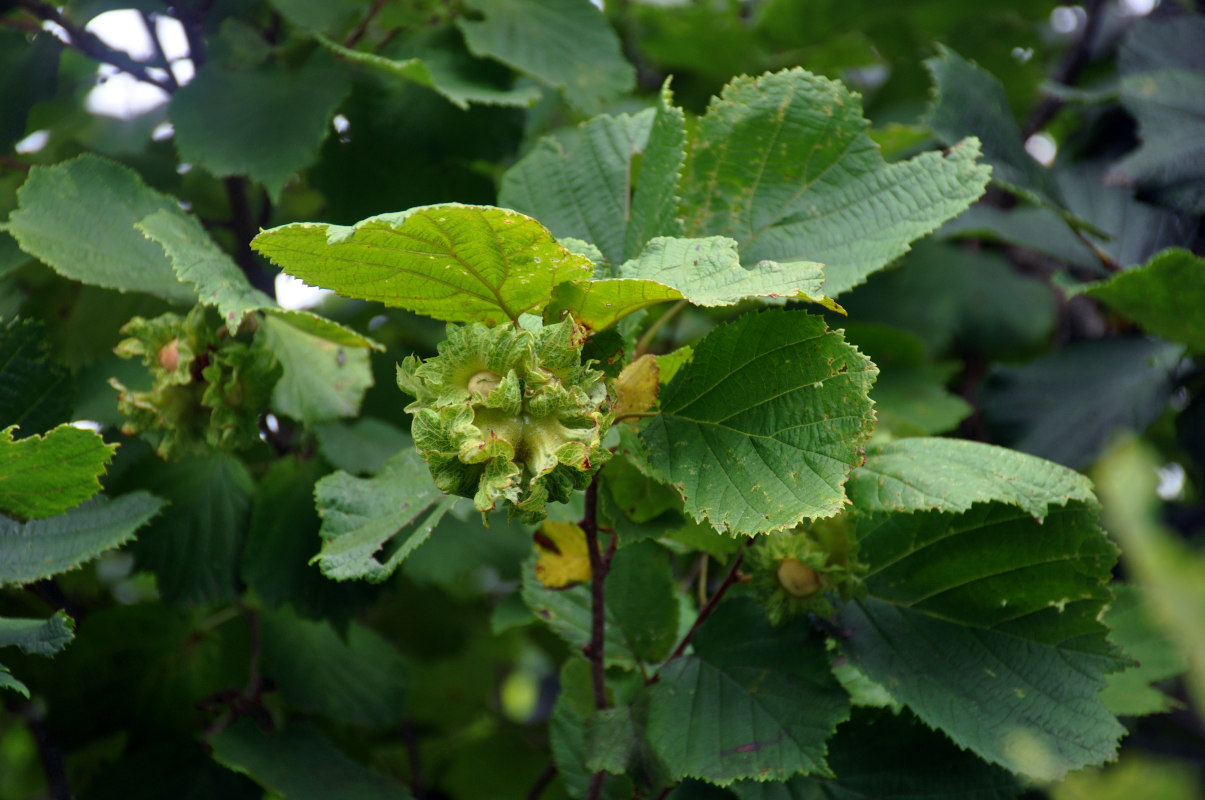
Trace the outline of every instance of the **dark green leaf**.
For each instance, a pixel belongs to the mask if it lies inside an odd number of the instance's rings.
[[[695,347],[693,358],[661,392],[661,412],[642,433],[651,466],[660,479],[677,487],[684,497],[686,511],[699,521],[706,520],[721,531],[750,534],[792,527],[804,519],[831,516],[844,508],[845,498],[842,488],[851,468],[862,460],[862,446],[874,423],[868,393],[877,371],[872,363],[825,326],[822,319],[801,312],[776,310],[744,316],[712,332]]]
[[[61,609],[48,619],[0,618],[0,647],[16,646],[26,653],[47,657],[53,656],[64,648],[74,637],[74,621]]]
[[[465,4],[469,9],[484,15],[484,19],[474,19],[468,15],[458,15],[457,22],[473,55],[496,59],[563,91],[568,102],[588,113],[596,113],[602,103],[632,88],[636,70],[623,58],[619,39],[599,10],[587,0],[467,0]]]
[[[929,152],[905,162],[886,164],[867,132],[859,98],[839,84],[797,69],[752,78],[740,77],[729,83],[701,121],[683,196],[689,235],[726,235],[738,240],[743,261],[816,262],[825,264],[825,293],[834,297],[860,283],[909,249],[909,242],[932,231],[968,207],[985,190],[989,169],[977,163],[979,144],[971,139],[943,153]]]
[[[60,516],[20,523],[0,517],[0,583],[30,583],[72,569],[106,551],[129,541],[137,530],[158,513],[164,505],[163,501],[145,492],[136,491],[109,501],[102,497],[83,504]]]
[[[723,786],[744,778],[785,779],[800,773],[828,774],[825,758],[826,741],[849,712],[848,697],[831,674],[823,641],[806,620],[795,620],[773,629],[762,608],[749,600],[731,600],[721,604],[693,638],[694,654],[673,660],[660,670],[658,682],[650,689],[648,738],[675,778],[698,777]]]
[[[251,778],[266,789],[289,800],[407,800],[411,796],[399,784],[355,762],[320,733],[312,728],[296,725],[284,731],[268,734],[260,733],[250,721],[243,720],[211,738],[214,758],[220,763]]]
[[[26,252],[43,261],[65,277],[111,289],[145,292],[177,304],[190,305],[196,302],[196,292],[179,281],[160,245],[146,239],[134,225],[155,212],[181,213],[174,199],[148,187],[137,173],[123,166],[88,153],[68,161],[34,168],[18,193],[20,206],[10,217],[8,230]]]
[[[365,727],[380,728],[399,724],[405,715],[408,678],[405,666],[397,650],[377,634],[360,624],[352,622],[342,636],[328,623],[302,620],[288,610],[262,613],[263,637],[263,670],[274,682],[286,701],[293,707],[306,712],[321,714],[332,720]]]
[[[1106,675],[1124,664],[1108,646],[1100,616],[1111,598],[1107,585],[1118,552],[1097,526],[1095,505],[1072,502],[1050,510],[1041,522],[1025,511],[995,504],[977,505],[962,515],[920,512],[909,515],[875,515],[859,521],[860,557],[871,568],[864,582],[870,597],[847,606],[841,615],[848,632],[841,645],[853,662],[927,723],[988,761],[1027,776],[1055,781],[1069,770],[1111,759],[1123,730],[1098,697]]]
[[[188,605],[232,600],[239,594],[238,577],[239,561],[246,533],[255,484],[242,461],[224,454],[215,454],[209,457],[169,463],[151,457],[123,477],[123,483],[136,482],[168,500],[171,504],[140,537],[135,552],[139,565],[155,573],[160,594],[167,602]]]
[[[197,742],[186,740],[167,743],[159,742],[147,747],[141,747],[115,762],[105,763],[79,796],[82,800],[160,800],[169,796],[175,800],[262,800],[263,790],[250,781],[216,764]]]
[[[40,519],[61,514],[93,496],[102,489],[99,480],[117,448],[117,444],[108,444],[95,432],[61,424],[44,435],[33,435],[17,441],[13,440],[13,426],[0,431],[0,512],[26,519]]]
[[[319,452],[337,469],[359,475],[372,474],[379,472],[387,460],[406,447],[413,447],[410,436],[389,423],[370,417],[362,417],[350,423],[334,422],[321,424],[314,429],[318,442]]]
[[[289,70],[274,59],[255,69],[236,71],[219,62],[207,62],[189,84],[173,95],[169,111],[176,132],[175,140],[181,159],[203,168],[217,177],[246,176],[263,184],[275,199],[291,175],[313,163],[330,129],[331,115],[349,89],[347,78],[329,54],[318,49],[297,70]]]
[[[264,347],[276,355],[283,368],[283,373],[273,389],[271,407],[276,411],[309,425],[357,414],[365,391],[373,385],[369,351],[365,347],[331,340],[330,335],[339,336],[339,332],[328,332],[324,326],[316,331],[306,329],[314,327],[295,317],[270,314],[264,318],[257,337]]]
[[[1142,267],[1117,274],[1107,282],[1090,287],[1086,293],[1103,301],[1139,324],[1150,333],[1186,345],[1194,352],[1205,352],[1205,305],[1196,301],[1205,296],[1205,260],[1181,249],[1168,249]]]
[[[12,319],[0,325],[0,420],[5,425],[18,425],[20,437],[43,433],[58,423],[68,421],[74,405],[75,386],[65,368],[49,360],[49,347],[42,326],[33,320]]]
[[[1106,687],[1102,692],[1102,699],[1109,711],[1119,716],[1137,716],[1167,712],[1180,706],[1179,702],[1152,685],[1183,673],[1189,667],[1183,653],[1154,617],[1151,603],[1144,591],[1132,585],[1114,584],[1114,600],[1103,619],[1111,631],[1110,639],[1138,663],[1110,676]]]
[[[27,117],[34,105],[53,96],[57,84],[58,62],[64,44],[49,32],[38,35],[30,42],[27,34],[14,27],[0,31],[0,108],[5,109],[0,119],[0,152],[9,152],[12,145],[25,137]]]

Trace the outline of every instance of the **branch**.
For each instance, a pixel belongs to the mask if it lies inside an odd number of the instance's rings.
[[[600,710],[607,707],[605,680],[604,649],[605,643],[605,601],[604,586],[610,558],[605,560],[599,547],[597,516],[597,476],[585,490],[585,514],[579,525],[585,534],[591,571],[592,614],[591,619],[591,639],[583,650],[591,664],[592,684],[595,707]]]
[[[386,0],[375,0],[372,6],[356,29],[348,36],[344,43],[345,47],[352,49],[364,35],[371,22],[374,18],[385,5]]]
[[[171,82],[153,77],[147,71],[144,65],[131,58],[128,54],[110,47],[96,36],[68,19],[57,8],[42,0],[18,0],[18,6],[43,21],[53,22],[65,31],[69,39],[68,44],[90,58],[114,66],[139,80],[155,86],[168,93],[174,91],[174,76]]]
[[[234,176],[223,179],[231,212],[231,227],[235,236],[235,247],[234,258],[252,285],[271,297],[275,297],[275,279],[265,271],[251,249],[250,242],[258,232],[258,226],[256,218],[252,211],[248,196],[246,179],[240,176]]]
[[[51,736],[42,719],[42,713],[36,704],[30,701],[21,701],[19,705],[12,703],[6,703],[8,710],[13,712],[24,720],[28,729],[34,740],[47,782],[48,796],[56,800],[69,800],[73,798],[65,767],[62,750]]]
[[[144,27],[158,57],[162,63],[167,76],[167,80],[170,84],[173,92],[181,88],[171,68],[171,63],[167,56],[157,31],[157,27],[148,13],[140,10],[139,15]]]
[[[539,800],[540,796],[546,788],[557,775],[557,769],[555,764],[550,764],[533,785],[527,795],[527,800]]]
[[[1071,85],[1088,62],[1104,16],[1105,0],[1088,0],[1084,5],[1086,16],[1080,35],[1071,46],[1051,76],[1055,83],[1063,85]],[[1065,105],[1065,101],[1047,94],[1025,121],[1022,127],[1022,135],[1025,140],[1046,126]]]

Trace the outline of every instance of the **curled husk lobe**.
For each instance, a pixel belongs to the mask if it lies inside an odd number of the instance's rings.
[[[414,416],[412,432],[418,451],[428,463],[437,487],[450,494],[472,498],[477,509],[486,511],[503,504],[528,523],[544,518],[547,501],[566,502],[575,489],[584,489],[610,454],[601,444],[611,422],[610,401],[602,373],[581,363],[582,338],[572,319],[551,325],[522,328],[506,325],[490,327],[480,323],[448,326],[446,340],[438,346],[438,355],[425,361],[411,355],[398,366],[398,387],[417,398],[405,410]]]

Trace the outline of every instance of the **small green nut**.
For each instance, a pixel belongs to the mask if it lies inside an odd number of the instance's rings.
[[[760,537],[748,554],[746,564],[751,574],[750,587],[766,606],[768,615],[775,624],[789,617],[809,613],[830,616],[836,611],[834,600],[848,600],[862,591],[860,576],[866,569],[856,558],[856,544],[845,520],[839,517],[817,521],[790,531]]]
[[[575,489],[583,489],[611,454],[601,444],[613,419],[610,396],[602,373],[581,362],[584,337],[571,319],[550,325],[488,327],[480,323],[447,326],[447,339],[438,345],[438,355],[424,361],[411,355],[398,366],[398,387],[417,398],[405,408],[413,417],[412,434],[419,453],[426,460],[437,486],[444,492],[473,499],[476,508],[484,512],[503,505],[527,523],[545,518],[547,501],[567,502]]]

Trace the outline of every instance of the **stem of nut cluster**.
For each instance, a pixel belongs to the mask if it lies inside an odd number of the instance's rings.
[[[684,299],[678,301],[650,326],[640,339],[633,354],[633,359],[638,358],[645,353],[651,344],[653,339],[660,329],[683,309],[687,306],[687,301]]]
[[[596,709],[607,708],[605,684],[604,644],[605,640],[605,601],[604,586],[610,559],[605,559],[601,551],[598,538],[597,507],[597,475],[585,492],[585,513],[580,525],[585,535],[591,571],[592,606],[591,611],[591,638],[585,649],[585,653],[591,664],[592,686]]]

